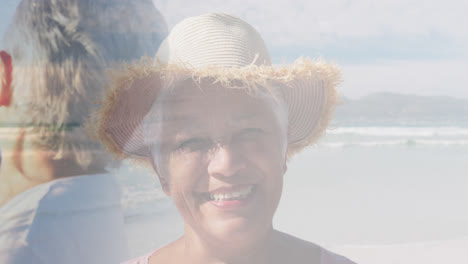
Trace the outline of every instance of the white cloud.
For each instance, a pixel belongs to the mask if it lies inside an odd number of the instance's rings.
[[[356,97],[379,91],[385,91],[429,95],[444,95],[468,97],[468,90],[464,88],[468,82],[468,77],[465,72],[468,65],[468,31],[466,27],[468,23],[468,1],[462,0],[330,0],[324,1],[292,0],[244,0],[230,1],[208,0],[189,1],[181,0],[153,0],[156,6],[166,18],[170,27],[186,17],[217,11],[237,15],[251,24],[262,34],[268,47],[275,52],[277,63],[285,56],[295,57],[299,54],[313,56],[321,54],[329,58],[336,58],[338,63],[343,64],[344,82],[341,88],[345,96]]]
[[[468,1],[458,0],[439,1],[435,0],[335,0],[321,1],[299,0],[295,1],[281,0],[268,1],[264,0],[253,1],[249,0],[227,1],[206,0],[202,1],[168,0],[154,0],[155,5],[161,10],[166,17],[170,27],[185,17],[203,14],[207,12],[220,11],[237,15],[249,22],[261,32],[267,42],[283,46],[301,43],[305,45],[314,45],[315,48],[348,38],[365,38],[382,36],[386,34],[402,36],[425,36],[436,33],[444,35],[456,41],[467,41],[468,33],[464,26],[468,24],[468,18],[465,14],[468,9]]]

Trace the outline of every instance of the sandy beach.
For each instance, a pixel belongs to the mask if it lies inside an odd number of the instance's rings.
[[[330,247],[333,251],[344,255],[356,262],[360,264],[413,264],[417,263],[426,264],[464,264],[468,263],[468,237],[458,239],[442,241],[386,245],[368,245],[346,246]]]
[[[455,129],[449,128],[359,128],[339,129],[324,139],[319,146],[309,149],[291,161],[284,179],[283,195],[274,220],[274,226],[280,230],[317,244],[344,255],[359,263],[365,264],[392,263],[424,264],[441,263],[468,263],[468,214],[465,209],[468,198],[466,173],[468,156],[468,145],[464,144],[467,139],[466,128]],[[131,169],[125,164],[117,173],[122,185],[123,202],[130,257],[138,256],[164,245],[180,236],[183,231],[182,221],[171,200],[162,193],[157,179],[145,172]]]

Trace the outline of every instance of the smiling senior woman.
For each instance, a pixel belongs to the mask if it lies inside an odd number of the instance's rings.
[[[338,67],[322,62],[314,62],[308,59],[301,59],[290,65],[275,68],[271,66],[269,54],[261,37],[250,25],[238,18],[223,14],[212,13],[186,19],[175,26],[160,48],[154,61],[144,60],[138,65],[131,66],[117,76],[100,109],[91,123],[96,124],[97,137],[115,154],[122,159],[129,158],[151,165],[157,174],[165,193],[172,198],[184,220],[186,230],[181,238],[162,248],[128,263],[353,263],[347,259],[332,253],[316,245],[277,231],[272,227],[272,220],[279,202],[288,158],[315,142],[325,130],[337,101],[336,85],[341,81]]]

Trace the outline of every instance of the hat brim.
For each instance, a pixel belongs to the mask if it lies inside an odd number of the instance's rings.
[[[128,158],[145,161],[149,156],[149,150],[145,144],[142,127],[142,121],[163,89],[170,87],[179,81],[191,78],[196,82],[209,77],[214,82],[223,84],[226,88],[232,88],[232,82],[242,82],[247,89],[272,85],[279,86],[283,97],[288,107],[288,158],[316,142],[326,129],[332,117],[335,107],[340,100],[336,88],[341,81],[341,72],[337,66],[326,62],[300,58],[292,64],[276,67],[251,65],[239,68],[230,68],[211,66],[200,68],[194,68],[187,65],[169,65],[155,64],[147,59],[128,67],[113,76],[110,88],[101,102],[101,108],[94,113],[87,125],[94,137],[104,144],[108,151],[115,155],[120,159]]]

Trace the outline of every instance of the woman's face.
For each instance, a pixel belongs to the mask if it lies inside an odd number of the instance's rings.
[[[253,97],[240,90],[212,88],[202,89],[198,88],[182,89],[182,91],[165,96],[163,101],[159,102],[157,117],[153,119],[156,125],[154,130],[154,140],[158,142],[153,149],[153,162],[162,182],[165,192],[172,197],[185,222],[186,232],[193,232],[206,243],[224,248],[228,246],[233,248],[248,246],[263,238],[271,228],[273,217],[281,196],[283,176],[286,170],[287,128],[287,114],[284,106],[268,96]]]

